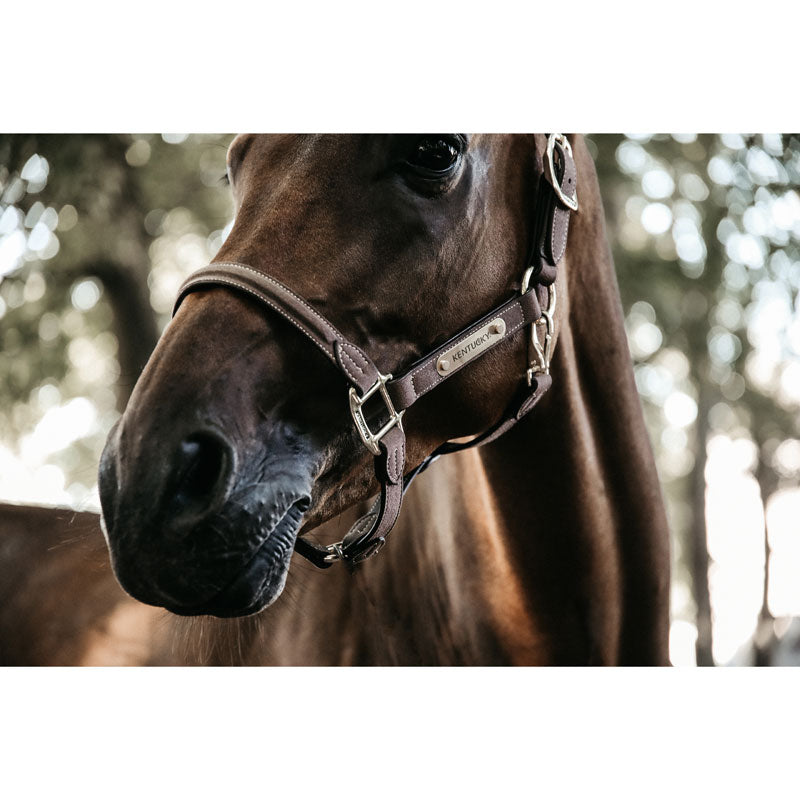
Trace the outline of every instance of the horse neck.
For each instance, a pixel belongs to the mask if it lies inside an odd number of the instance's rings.
[[[669,534],[654,461],[632,373],[615,275],[606,241],[597,181],[582,180],[582,211],[574,217],[567,258],[565,303],[553,365],[553,387],[537,408],[507,435],[483,450],[481,455],[506,541],[521,580],[523,597],[538,634],[550,643],[552,659],[561,663],[668,663]],[[581,176],[593,175],[593,167],[584,151],[579,168]]]
[[[631,368],[618,289],[605,234],[601,200],[593,166],[582,142],[575,147],[581,181],[582,211],[575,217],[559,284],[561,309],[552,388],[537,407],[506,435],[482,449],[441,459],[415,485],[381,564],[359,576],[362,594],[371,595],[370,625],[361,625],[367,649],[389,638],[391,655],[425,663],[668,663],[669,534],[654,461]],[[392,640],[392,625],[402,634]]]
[[[364,660],[382,663],[463,663],[564,664],[667,663],[669,554],[667,529],[656,472],[631,371],[616,289],[598,296],[594,282],[592,305],[605,334],[583,324],[562,326],[553,368],[553,388],[532,413],[502,438],[484,448],[440,459],[412,488],[389,547],[354,580],[349,615],[358,622],[350,634]],[[579,313],[573,293],[572,315]]]

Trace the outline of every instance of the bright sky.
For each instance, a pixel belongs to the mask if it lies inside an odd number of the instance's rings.
[[[99,432],[98,415],[94,404],[86,398],[78,397],[61,404],[53,405],[46,410],[32,432],[22,436],[17,447],[13,448],[7,443],[0,442],[0,499],[12,502],[71,506],[78,509],[99,511],[99,499],[94,474],[84,483],[77,482],[67,486],[64,470],[49,461],[52,455],[69,447],[82,438]]]
[[[763,517],[757,484],[750,471],[754,456],[752,444],[745,440],[735,441],[726,436],[716,436],[709,442],[707,470],[707,517],[709,554],[712,559],[709,576],[713,618],[714,658],[718,664],[730,663],[739,648],[746,644],[754,632],[762,600],[764,569]],[[800,538],[798,528],[800,517],[800,488],[777,491],[768,504],[767,511],[771,549],[771,570],[768,602],[771,611],[776,617],[800,615]],[[695,665],[696,627],[689,622],[677,619],[672,626],[670,644],[671,659],[676,666]]]

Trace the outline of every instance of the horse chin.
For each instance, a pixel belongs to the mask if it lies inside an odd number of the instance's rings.
[[[304,499],[292,504],[274,528],[268,534],[249,560],[233,579],[209,599],[195,606],[184,606],[165,603],[164,607],[172,613],[183,616],[210,615],[224,618],[248,616],[258,613],[273,603],[281,594],[285,585],[296,538],[303,518],[303,509],[308,502]]]

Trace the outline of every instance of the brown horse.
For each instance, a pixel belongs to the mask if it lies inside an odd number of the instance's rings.
[[[155,647],[159,613],[126,596],[112,574],[98,514],[54,508],[0,504],[0,665],[108,665],[149,663]]]
[[[412,485],[387,547],[352,573],[337,566],[323,573],[291,556],[298,532],[324,542],[341,537],[345,524],[378,488],[368,454],[352,427],[341,377],[296,329],[240,291],[214,287],[188,294],[159,343],[106,447],[100,470],[101,497],[114,570],[125,588],[136,598],[183,615],[210,614],[231,619],[171,617],[150,624],[150,663],[412,664],[667,664],[669,559],[667,530],[657,478],[633,378],[593,164],[580,137],[572,137],[582,207],[571,223],[566,251],[559,268],[552,387],[533,411],[504,436],[481,448],[443,457]],[[217,260],[244,263],[278,279],[311,302],[385,371],[398,371],[519,289],[528,256],[546,139],[539,136],[242,136],[228,152],[237,221]],[[403,420],[411,469],[445,441],[480,433],[499,418],[525,374],[527,337],[522,330],[410,407]]]

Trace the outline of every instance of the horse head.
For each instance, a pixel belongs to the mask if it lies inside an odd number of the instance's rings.
[[[106,534],[116,575],[124,588],[137,599],[182,614],[246,615],[263,609],[282,592],[297,536],[375,494],[378,487],[369,454],[352,423],[343,377],[295,327],[244,292],[216,285],[187,294],[138,380],[125,413],[110,434],[100,465],[100,491]],[[237,136],[228,152],[228,169],[235,205],[235,225],[214,261],[245,264],[280,281],[318,310],[369,356],[382,373],[396,373],[519,290],[533,238],[532,213],[542,172],[544,136],[383,135],[265,136]],[[411,407],[403,420],[409,468],[418,465],[443,442],[485,431],[506,408],[525,373],[527,338],[522,330]]]

